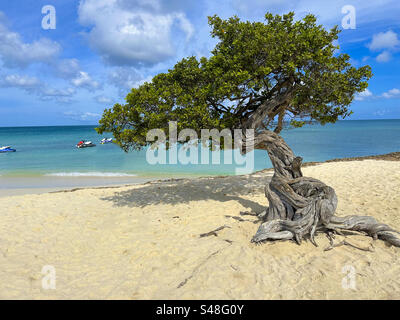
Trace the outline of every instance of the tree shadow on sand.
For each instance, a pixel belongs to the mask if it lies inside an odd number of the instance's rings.
[[[192,201],[213,200],[223,202],[234,200],[237,201],[247,209],[253,211],[261,211],[265,209],[261,204],[245,198],[243,196],[264,192],[263,186],[270,181],[272,173],[258,173],[250,175],[188,179],[175,179],[149,182],[141,186],[125,191],[116,192],[111,196],[102,198],[102,200],[108,201],[112,201],[114,206],[141,207],[160,204],[175,204],[188,203]]]

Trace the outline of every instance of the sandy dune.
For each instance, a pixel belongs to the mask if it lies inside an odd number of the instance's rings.
[[[317,235],[318,249],[307,241],[300,246],[291,242],[256,245],[249,242],[259,225],[254,216],[240,216],[240,211],[260,211],[268,204],[263,194],[263,186],[269,179],[271,171],[243,176],[157,182],[129,187],[79,190],[74,192],[54,193],[0,198],[1,215],[0,224],[0,298],[37,299],[218,299],[400,299],[400,249],[387,246],[384,242],[361,236],[347,236],[347,241],[359,246],[373,248],[374,252],[365,252],[345,245],[325,252],[329,240],[323,234]],[[336,189],[339,198],[338,215],[358,214],[369,215],[400,230],[400,161],[365,160],[322,164],[304,168],[304,175],[320,179]],[[42,289],[42,268],[46,265],[54,266],[56,271],[56,289]],[[348,288],[346,269],[355,271],[355,289]],[[198,237],[203,234],[224,225],[229,226],[218,232],[218,236]],[[242,217],[243,222],[231,217]]]

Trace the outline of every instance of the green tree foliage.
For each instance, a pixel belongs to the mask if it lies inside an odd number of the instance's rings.
[[[265,23],[244,21],[235,16],[225,21],[217,16],[209,17],[209,23],[212,28],[211,35],[219,40],[209,58],[203,57],[199,60],[194,56],[183,59],[167,72],[158,74],[153,79],[137,88],[133,88],[126,98],[126,105],[115,104],[112,109],[106,109],[96,130],[100,133],[111,132],[120,146],[126,151],[130,149],[139,149],[149,144],[146,140],[146,134],[150,129],[161,128],[168,134],[168,121],[177,121],[178,129],[191,128],[200,134],[200,129],[242,129],[251,128],[261,130],[274,128],[274,132],[280,132],[284,120],[290,119],[293,126],[301,126],[307,121],[315,121],[322,124],[334,122],[351,114],[349,107],[356,94],[366,89],[368,80],[372,75],[370,66],[356,68],[351,65],[349,54],[338,54],[339,47],[334,44],[340,32],[337,27],[327,30],[322,26],[317,24],[315,16],[309,15],[299,21],[295,21],[293,12],[281,16],[267,13]]]

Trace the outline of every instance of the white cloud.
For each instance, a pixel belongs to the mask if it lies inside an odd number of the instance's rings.
[[[71,119],[82,121],[96,121],[100,119],[101,117],[101,115],[97,113],[89,112],[83,112],[71,111],[67,111],[63,113],[65,114],[64,115]]]
[[[118,89],[121,96],[125,96],[132,88],[135,88],[147,81],[152,81],[152,76],[145,77],[141,74],[133,67],[115,67],[110,71],[108,76],[110,83]]]
[[[94,100],[100,104],[110,104],[114,101],[113,100],[107,97],[103,96],[96,96]]]
[[[360,101],[364,100],[373,96],[372,92],[368,89],[365,89],[364,91],[355,95],[355,100]]]
[[[10,68],[23,69],[35,63],[41,63],[49,66],[54,72],[57,77],[68,80],[76,87],[84,87],[90,90],[100,88],[99,82],[93,80],[87,73],[80,70],[78,59],[59,59],[59,55],[61,51],[61,47],[58,43],[46,38],[42,38],[31,42],[25,42],[19,33],[11,31],[8,27],[4,13],[0,11],[0,60],[3,64],[5,68]],[[24,90],[29,93],[37,95],[42,100],[52,100],[63,103],[67,102],[71,102],[71,98],[75,93],[75,88],[59,89],[51,87],[46,83],[36,77],[32,77],[27,75],[10,74],[0,78],[0,87],[17,88]]]
[[[79,71],[77,76],[71,80],[71,82],[74,86],[79,87],[83,87],[88,89],[89,90],[94,90],[100,88],[100,84],[96,81],[91,78],[88,73],[83,71]]]
[[[71,103],[72,101],[72,97],[75,95],[76,91],[74,88],[58,89],[45,86],[43,87],[38,89],[38,94],[41,100],[46,101],[50,101],[50,100],[59,102],[60,103]]]
[[[45,38],[30,42],[24,42],[20,34],[12,31],[8,28],[5,15],[0,10],[0,60],[6,68],[12,68],[23,69],[34,63],[42,63],[50,67],[56,77],[68,80],[73,86],[85,88],[89,90],[94,90],[100,88],[100,84],[96,81],[86,72],[82,71],[78,59],[60,59],[59,55],[61,51],[61,47],[58,43]],[[62,102],[66,102],[75,92],[73,88],[63,89],[58,89],[52,88],[35,77],[23,76],[12,74],[4,77],[1,81],[0,85],[3,87],[14,87],[22,89],[28,92],[37,94],[41,99],[46,100],[53,99]]]
[[[378,50],[387,49],[395,49],[399,46],[400,42],[398,38],[396,33],[391,30],[390,30],[386,32],[382,32],[373,35],[372,42],[368,45],[369,49],[374,51]]]
[[[172,28],[176,26],[185,33],[187,41],[192,36],[193,32],[193,27],[186,17],[184,13],[177,11],[167,12],[161,9],[161,2],[156,0],[147,3],[143,1],[92,0],[81,0],[78,11],[80,24],[90,27],[90,32],[86,35],[88,40],[91,45],[102,57],[107,62],[112,65],[122,66],[123,65],[151,65],[165,60],[171,57],[175,54],[175,47],[171,35]]]
[[[382,94],[383,97],[386,98],[400,98],[400,89],[394,88]]]
[[[77,76],[81,70],[81,68],[78,60],[76,59],[62,59],[54,62],[54,69],[59,77],[69,79],[77,77]]]
[[[18,33],[10,31],[5,24],[5,15],[0,11],[0,57],[6,67],[25,67],[33,63],[40,62],[47,62],[57,56],[61,49],[60,45],[58,43],[46,38],[42,38],[38,40],[29,43],[24,41]]]
[[[16,74],[11,74],[13,75],[9,75],[5,76],[1,83],[2,86],[7,87],[16,87],[28,90],[32,90],[38,87],[41,83],[39,79],[35,77],[32,77],[24,75],[23,76]]]
[[[396,33],[391,30],[385,32],[381,32],[373,35],[372,40],[367,46],[371,51],[378,51],[383,50],[376,58],[376,62],[387,62],[391,60],[392,56],[392,52],[397,51],[400,47],[400,41]]]
[[[376,58],[376,61],[379,62],[386,62],[390,61],[391,57],[392,57],[391,53],[387,51],[383,51],[383,52],[379,54]]]
[[[93,119],[93,118],[97,119],[101,117],[101,115],[97,113],[87,112],[86,112],[81,115],[81,119],[84,120]]]
[[[37,78],[26,75],[11,74],[3,77],[0,81],[0,87],[9,88],[16,88],[24,90],[29,93],[36,94],[40,99],[45,101],[52,100],[63,103],[68,103],[72,101],[71,98],[77,91],[73,88],[59,89],[50,87]]]
[[[60,78],[68,80],[74,87],[78,87],[85,88],[91,91],[96,90],[101,88],[101,84],[97,81],[93,79],[91,75],[87,71],[83,71],[78,60],[76,59],[61,59],[59,60],[54,60],[51,64],[53,70],[56,76]]]

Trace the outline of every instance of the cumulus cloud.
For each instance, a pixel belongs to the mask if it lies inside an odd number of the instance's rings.
[[[383,97],[386,98],[399,98],[400,96],[400,90],[396,88],[394,88],[382,94]]]
[[[9,88],[16,88],[21,89],[27,92],[35,94],[42,100],[51,100],[63,103],[68,103],[72,101],[72,97],[76,92],[75,88],[58,89],[50,87],[37,78],[26,75],[12,74],[4,76],[0,80],[0,87]]]
[[[372,92],[368,89],[365,89],[364,91],[355,95],[355,100],[360,101],[364,100],[373,96]]]
[[[382,98],[382,97],[387,99],[394,98],[400,98],[400,89],[396,88],[392,88],[394,89],[389,90],[381,95],[378,95],[374,96],[374,95],[371,91],[367,89],[362,92],[355,95],[355,100],[358,101],[362,101],[371,98]]]
[[[387,51],[383,51],[383,52],[379,54],[376,58],[376,61],[379,62],[386,62],[390,61],[391,57],[392,57],[391,53]]]
[[[10,69],[24,69],[34,63],[42,63],[50,67],[56,77],[67,80],[73,86],[77,88],[85,88],[89,90],[95,90],[101,88],[100,84],[96,81],[86,72],[82,71],[78,59],[60,59],[61,46],[57,43],[46,38],[42,38],[31,42],[25,42],[19,33],[9,30],[5,15],[0,10],[0,60],[5,68]],[[41,100],[53,100],[59,102],[70,102],[72,97],[75,93],[75,88],[57,89],[49,86],[42,80],[27,75],[9,74],[0,79],[0,86],[10,88],[12,87],[21,89],[31,94],[36,94]]]
[[[72,84],[77,87],[83,87],[89,90],[94,90],[100,88],[100,84],[96,81],[91,78],[88,73],[83,71],[79,71],[77,76],[71,80]]]
[[[45,62],[57,57],[61,50],[60,46],[58,43],[46,38],[42,38],[32,42],[24,42],[19,34],[8,29],[5,23],[5,15],[0,11],[0,56],[4,66],[11,68],[19,67],[23,68],[33,63],[40,62]]]
[[[101,88],[101,85],[90,77],[87,72],[80,71],[75,74],[75,78],[70,79],[70,84],[74,87],[70,87],[63,89],[57,89],[49,85],[38,78],[27,75],[11,74],[3,76],[0,80],[0,87],[11,88],[17,88],[22,89],[29,93],[38,95],[41,100],[54,100],[58,102],[72,102],[71,98],[76,92],[76,88],[85,88],[91,91]]]
[[[391,30],[390,30],[386,32],[381,32],[373,35],[372,41],[368,46],[370,50],[374,50],[374,51],[378,50],[387,49],[397,49],[400,43],[396,33]]]
[[[108,63],[115,66],[130,65],[152,65],[172,57],[175,53],[175,49],[171,35],[172,28],[176,26],[186,35],[187,41],[193,35],[193,27],[183,12],[176,11],[167,12],[163,9],[161,1],[156,0],[148,1],[94,0],[81,0],[78,10],[79,20],[82,25],[88,26],[90,30],[86,35],[90,44],[102,57]]]
[[[95,91],[93,90],[101,89],[101,84],[97,81],[93,79],[91,75],[87,72],[82,70],[78,59],[60,59],[54,61],[51,63],[53,71],[57,77],[64,79],[69,81],[72,86],[79,88],[85,88],[90,91]]]
[[[81,70],[81,68],[78,60],[76,59],[60,59],[59,61],[55,61],[53,64],[54,70],[55,71],[57,76],[68,79],[75,78]]]
[[[7,87],[14,87],[21,88],[27,90],[33,90],[38,87],[41,83],[39,79],[35,77],[32,77],[24,75],[23,76],[16,74],[11,74],[13,75],[9,75],[5,76],[1,83],[2,86]]]
[[[396,33],[391,30],[385,32],[381,32],[373,35],[372,40],[367,46],[371,51],[378,51],[383,50],[376,58],[376,62],[387,62],[391,60],[392,56],[392,52],[397,51],[400,47],[400,41]]]
[[[145,77],[133,67],[115,67],[110,71],[108,76],[109,82],[117,88],[121,96],[125,96],[131,89],[139,86],[147,81],[151,81],[152,77],[151,76]]]

